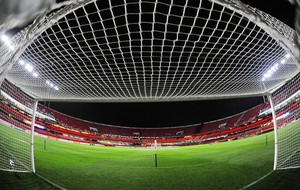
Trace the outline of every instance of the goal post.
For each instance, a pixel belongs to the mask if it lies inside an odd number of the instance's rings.
[[[36,115],[36,113],[38,102],[37,100],[34,100],[33,112],[32,116],[31,127],[31,144],[30,142],[31,150],[31,169],[34,174],[35,172],[35,168],[34,153],[34,128],[36,127],[34,127]]]
[[[14,126],[9,123],[2,120],[0,120],[0,170],[6,171],[17,172],[29,172],[31,171],[30,166],[31,163],[30,158],[30,148],[29,144],[30,140],[30,134],[24,131],[16,126]]]
[[[270,103],[273,120],[274,134],[274,163],[273,170],[276,170],[277,166],[278,152],[278,141],[277,124],[276,114],[275,112],[274,103],[272,97],[272,95],[268,95],[268,98]]]
[[[300,166],[300,108],[300,72],[295,77],[290,80],[283,86],[274,92],[270,96],[270,105],[273,116],[274,122],[275,150],[274,159],[274,169],[280,169],[299,168]]]
[[[2,90],[6,88],[2,84],[0,92],[1,92],[0,99],[0,170],[6,171],[17,172],[31,172],[35,173],[34,150],[34,126],[38,101],[31,102],[26,105],[21,103],[13,98],[13,93],[9,96],[8,91]]]

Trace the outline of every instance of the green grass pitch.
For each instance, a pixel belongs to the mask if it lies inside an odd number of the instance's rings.
[[[207,145],[190,146],[159,150],[153,150],[133,148],[124,148],[104,147],[75,144],[50,140],[46,139],[46,150],[44,150],[44,138],[35,137],[35,157],[37,173],[54,183],[66,189],[169,189],[240,189],[264,176],[272,171],[273,164],[274,144],[273,132],[264,135],[228,142],[211,144]],[[248,189],[300,189],[300,172],[298,168],[291,170],[285,170],[275,171],[259,182],[249,187]],[[23,174],[8,172],[0,172],[0,189],[57,189],[32,173]],[[155,166],[154,154],[157,154],[157,169]],[[298,122],[289,127],[299,127],[300,122]],[[5,132],[3,126],[0,129],[0,135]],[[268,142],[266,144],[266,135]]]

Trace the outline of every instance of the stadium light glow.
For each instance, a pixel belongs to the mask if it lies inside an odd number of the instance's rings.
[[[19,60],[19,64],[22,65],[26,64],[25,63],[23,60]]]
[[[2,35],[1,38],[3,42],[8,43],[9,43],[9,39],[6,35]]]
[[[52,81],[46,80],[46,84],[50,86],[52,88],[53,88],[58,91],[59,90],[58,86],[54,85],[54,83],[50,82]]]
[[[32,72],[33,70],[33,66],[27,63],[26,62],[25,68],[28,72]]]
[[[279,64],[277,63],[271,67],[263,76],[262,81],[265,81],[266,79],[271,77],[279,68]],[[280,62],[281,64],[285,64],[287,61],[291,56],[290,54],[286,54],[282,60]]]
[[[14,47],[11,43],[9,38],[7,37],[9,36],[3,35],[2,34],[1,39],[7,46],[8,46],[11,51],[14,50]]]
[[[34,72],[33,75],[36,79],[38,77],[38,73],[36,72]]]
[[[19,60],[19,62],[18,60],[19,64],[25,67],[25,71],[26,70],[30,73],[32,73],[32,76],[36,78],[39,76],[37,72],[34,71],[34,68],[31,64],[27,63],[23,60]]]

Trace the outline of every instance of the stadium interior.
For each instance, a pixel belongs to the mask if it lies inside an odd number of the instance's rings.
[[[37,111],[37,119],[35,125],[35,131],[41,136],[52,139],[66,140],[72,142],[109,146],[127,146],[150,147],[154,147],[154,141],[157,141],[158,146],[177,146],[192,145],[208,143],[228,141],[265,133],[273,130],[273,123],[270,108],[270,104],[266,102],[243,112],[232,116],[214,121],[186,126],[178,126],[166,128],[134,128],[130,127],[114,126],[91,122],[72,117],[51,109],[39,104]],[[8,81],[4,81],[1,87],[1,119],[7,122],[15,125],[27,130],[31,130],[31,123],[33,103],[33,99]],[[284,96],[280,94],[274,97],[278,110],[277,118],[279,127],[283,127],[290,123],[299,119],[300,113],[299,107],[300,89],[300,75],[297,75],[292,83],[292,90]]]
[[[249,0],[155,0],[137,1],[85,0],[67,1],[44,0],[31,7],[32,0],[24,3],[20,9],[12,10],[14,15],[2,10],[0,25],[0,189],[179,189],[300,189],[300,44],[299,39],[300,1],[292,1],[296,9],[295,29],[258,8],[245,4]],[[163,127],[137,127],[107,124],[89,121],[69,115],[47,106],[47,102],[98,103],[136,103],[217,100],[262,97],[264,102],[236,114],[200,123]],[[11,1],[0,2],[4,5],[13,5]],[[13,16],[20,17],[14,21]]]

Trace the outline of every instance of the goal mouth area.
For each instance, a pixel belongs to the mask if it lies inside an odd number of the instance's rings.
[[[267,14],[248,6],[232,2],[214,1],[174,1],[168,3],[163,1],[148,1],[136,2],[126,1],[118,3],[107,0],[101,1],[91,1],[87,0],[82,3],[68,5],[49,14],[39,23],[22,31],[13,38],[12,43],[15,47],[19,44],[24,45],[18,48],[14,63],[6,76],[7,80],[19,87],[37,100],[46,101],[103,102],[144,102],[219,99],[242,97],[260,96],[268,94],[296,75],[299,71],[298,62],[293,56],[289,47],[278,42],[278,40],[292,42],[294,31],[283,23]],[[279,34],[281,38],[277,40]]]

